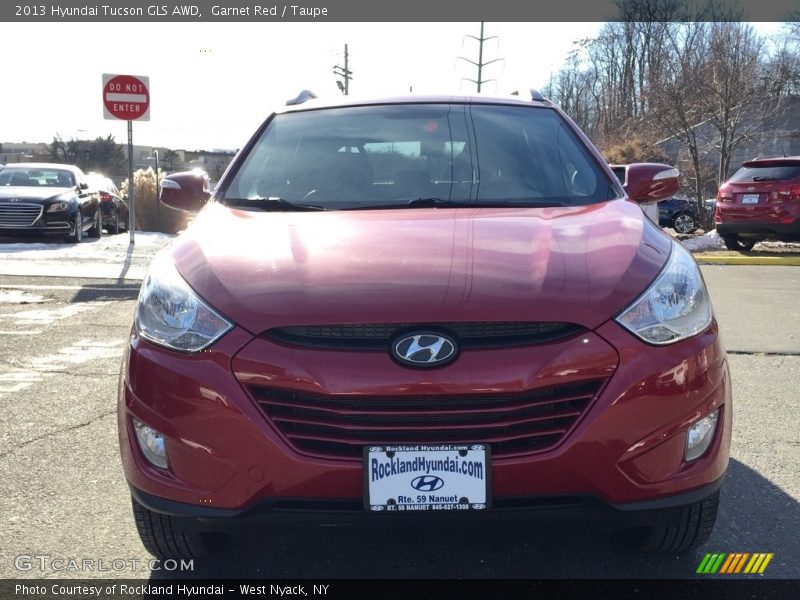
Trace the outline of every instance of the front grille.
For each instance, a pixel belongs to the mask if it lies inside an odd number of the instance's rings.
[[[414,396],[326,395],[249,386],[250,393],[267,418],[293,448],[301,452],[326,457],[360,459],[364,445],[450,443],[482,442],[491,444],[493,457],[502,457],[547,450],[559,443],[585,412],[602,387],[603,379],[549,387],[515,394],[493,394]]]
[[[37,204],[17,203],[0,203],[0,227],[27,227],[32,225],[41,215],[43,210],[42,206]]]
[[[294,326],[276,328],[265,331],[263,335],[276,341],[301,346],[349,350],[388,350],[390,341],[402,332],[415,330],[440,331],[454,335],[462,349],[474,348],[507,347],[538,344],[562,339],[583,331],[582,327],[571,323],[555,322],[458,322],[454,323],[382,323]]]

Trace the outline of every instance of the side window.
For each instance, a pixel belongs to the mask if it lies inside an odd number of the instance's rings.
[[[568,196],[580,198],[594,195],[598,182],[596,173],[597,169],[590,161],[585,152],[580,152],[576,144],[566,143],[558,143],[559,158],[563,171],[567,179],[566,184]],[[559,138],[566,133],[562,127],[559,131]]]
[[[617,166],[611,168],[612,170],[617,179],[618,179],[619,183],[624,185],[626,176],[626,171],[625,167]]]

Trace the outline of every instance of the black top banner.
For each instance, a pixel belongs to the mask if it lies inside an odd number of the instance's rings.
[[[560,0],[545,2],[526,0],[494,0],[487,2],[450,0],[434,2],[430,0],[291,0],[284,2],[269,0],[245,0],[221,2],[212,0],[196,0],[192,3],[119,1],[96,2],[76,0],[34,1],[0,4],[0,21],[17,22],[328,22],[467,22],[475,21],[588,22],[624,20],[626,15],[637,14],[636,20],[662,20],[775,22],[800,20],[800,5],[792,0],[678,0],[674,3],[652,0]],[[669,18],[663,18],[665,7],[669,7]]]

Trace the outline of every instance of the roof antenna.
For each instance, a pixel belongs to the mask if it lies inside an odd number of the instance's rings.
[[[541,101],[545,99],[544,98],[543,96],[539,91],[534,88],[530,88],[530,93],[532,101],[533,100],[537,100]]]
[[[297,97],[286,101],[286,106],[301,104],[309,100],[317,98],[317,95],[309,90],[305,89],[300,92]]]

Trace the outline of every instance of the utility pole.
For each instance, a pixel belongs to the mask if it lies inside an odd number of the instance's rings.
[[[156,220],[156,231],[161,231],[160,226],[160,200],[159,177],[159,154],[158,149],[154,149],[153,153],[155,160],[155,198]]]
[[[464,57],[458,57],[459,59],[464,60],[477,67],[478,71],[477,78],[476,80],[465,78],[468,81],[475,83],[477,86],[477,92],[481,93],[482,84],[491,81],[496,81],[493,79],[484,80],[482,77],[483,68],[493,63],[505,60],[500,58],[492,60],[487,62],[483,62],[483,48],[484,42],[493,39],[498,39],[498,36],[484,37],[484,22],[481,20],[480,27],[480,37],[477,37],[470,35],[465,36],[473,39],[479,42],[479,53],[477,62]]]
[[[337,85],[344,95],[349,95],[349,82],[353,75],[352,71],[349,70],[349,60],[348,45],[345,43],[344,50],[344,68],[336,64],[333,68],[334,74],[343,78],[343,82],[339,80],[336,81]]]

